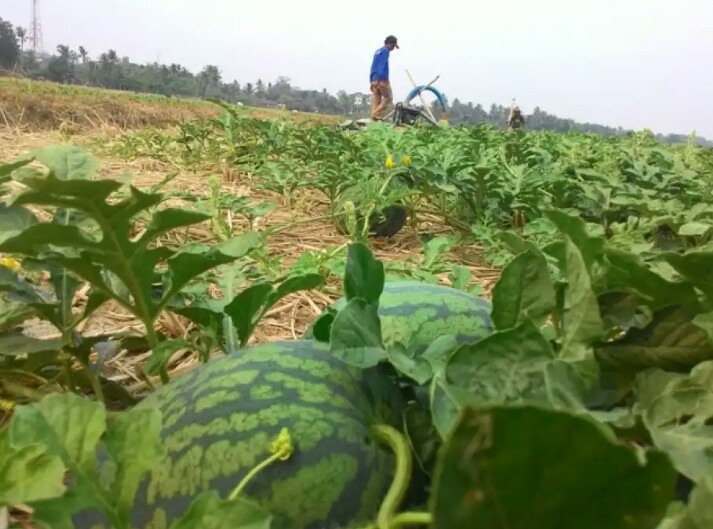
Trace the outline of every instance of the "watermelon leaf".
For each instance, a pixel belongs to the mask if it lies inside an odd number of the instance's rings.
[[[98,158],[80,147],[73,145],[60,145],[56,146],[43,147],[30,152],[23,156],[37,161],[48,167],[56,177],[63,180],[76,179],[86,180],[94,175],[100,164]]]
[[[570,237],[565,237],[565,272],[567,283],[564,293],[562,316],[562,343],[557,356],[563,360],[574,364],[582,376],[591,381],[597,377],[598,369],[591,344],[604,336],[604,325],[600,316],[597,297],[592,289],[591,280],[587,265],[587,259]]]
[[[675,304],[696,302],[696,293],[691,282],[687,281],[669,281],[649,268],[639,257],[631,253],[620,250],[607,248],[605,253],[608,264],[606,276],[608,290],[616,290],[633,291],[646,298],[648,306],[656,310]]]
[[[85,508],[99,509],[116,528],[128,528],[131,511],[140,480],[165,452],[160,442],[161,413],[154,409],[133,409],[121,413],[107,423],[107,411],[102,403],[85,399],[75,394],[52,393],[44,397],[38,403],[17,407],[7,433],[7,442],[0,436],[0,445],[7,444],[19,458],[8,470],[15,470],[19,480],[23,455],[28,461],[34,458],[37,467],[32,469],[32,486],[18,482],[15,486],[26,487],[19,492],[28,496],[19,500],[34,504],[35,520],[44,522],[53,527],[72,527],[71,515]],[[111,475],[97,472],[97,448],[102,437],[113,463],[107,467]],[[72,484],[62,495],[56,484],[51,488],[53,480],[63,486],[65,468],[70,471]],[[109,478],[110,488],[105,488],[106,478]],[[0,480],[0,494],[9,492],[2,489]]]
[[[663,253],[662,257],[682,276],[705,294],[709,306],[713,304],[713,251],[692,251],[682,255],[678,253],[672,252]]]
[[[347,363],[362,368],[372,367],[387,358],[383,345],[380,320],[377,307],[358,297],[350,300],[343,309],[338,312],[331,327],[330,336],[330,352]]]
[[[612,432],[593,420],[565,412],[544,409],[534,406],[468,408],[460,414],[455,428],[441,448],[434,474],[434,485],[430,501],[434,529],[449,529],[533,527],[540,529],[557,529],[562,527],[562,515],[566,513],[567,525],[581,529],[650,529],[661,521],[674,494],[676,474],[666,455],[656,450],[638,453],[616,440]]]
[[[445,439],[456,423],[463,408],[468,405],[480,405],[481,403],[476,395],[465,389],[449,384],[446,380],[444,374],[435,374],[431,382],[430,391],[430,404],[433,421],[434,426],[442,439]]]
[[[367,246],[361,243],[353,243],[348,246],[344,283],[345,296],[348,301],[354,298],[361,298],[370,304],[377,305],[383,289],[385,278],[384,267],[382,262],[374,258],[373,254]]]
[[[581,255],[581,260],[588,274],[592,274],[594,270],[594,265],[602,259],[604,248],[604,239],[601,237],[588,235],[585,221],[580,217],[566,213],[560,210],[548,210],[543,213],[557,228],[563,236],[566,245],[568,240],[570,244],[575,246]],[[569,251],[565,249],[565,254]]]
[[[633,368],[639,370],[656,367],[669,370],[683,370],[690,369],[699,363],[713,358],[713,344],[708,331],[701,327],[701,322],[705,321],[692,310],[680,305],[673,305],[655,313],[650,324],[643,329],[631,328],[621,339],[603,344],[597,347],[596,356],[601,365],[613,369]]]
[[[102,296],[90,304],[93,308],[110,298],[133,313],[145,326],[151,347],[155,347],[160,339],[153,326],[156,318],[174,296],[192,279],[214,267],[234,261],[247,253],[261,241],[260,235],[250,231],[216,246],[188,245],[178,251],[156,244],[158,238],[168,231],[210,219],[209,215],[186,209],[169,208],[153,213],[142,235],[135,238],[133,220],[139,213],[148,213],[164,199],[161,194],[143,192],[131,186],[127,196],[118,201],[109,199],[122,183],[112,180],[85,180],[95,166],[90,155],[71,149],[60,154],[50,151],[39,153],[51,167],[49,175],[30,175],[22,181],[29,189],[15,198],[14,205],[34,204],[53,207],[79,213],[82,218],[92,221],[99,229],[100,234],[85,229],[83,224],[72,222],[34,224],[0,244],[0,251],[40,258],[63,269],[63,277],[67,279],[69,272],[92,284],[93,290]],[[156,280],[161,280],[162,292],[158,299],[153,293]],[[49,244],[57,247],[59,253],[43,255]]]
[[[166,453],[166,449],[162,445],[160,439],[160,432],[162,424],[161,412],[157,409],[147,408],[139,409],[133,408],[118,415],[111,423],[104,439],[108,452],[115,465],[115,474],[110,493],[112,505],[128,528],[135,495],[140,482],[146,472],[155,466]]]
[[[396,343],[387,348],[387,360],[398,370],[405,375],[413,379],[419,385],[424,384],[430,380],[433,374],[430,363],[422,356],[417,356],[409,353],[405,347],[400,343]]]
[[[251,335],[261,318],[280,300],[287,296],[300,291],[316,288],[324,284],[326,278],[322,274],[314,273],[308,273],[289,277],[279,284],[276,288],[269,283],[263,282],[252,285],[239,294],[229,303],[224,307],[224,311],[230,318],[238,334],[241,347],[245,347]]]
[[[641,373],[637,380],[637,398],[644,425],[649,432],[655,446],[668,454],[679,472],[697,483],[713,472],[713,429],[709,424],[713,416],[713,361],[705,361],[693,368],[689,376],[670,373],[656,369]]]
[[[0,183],[4,182],[10,179],[11,174],[15,171],[27,165],[33,161],[32,157],[25,156],[19,159],[14,162],[0,164]]]
[[[0,433],[0,506],[27,503],[59,497],[65,492],[64,482],[65,468],[60,457],[49,453],[45,445],[37,443],[25,444],[16,448],[10,444],[7,433],[4,431]]]
[[[683,522],[678,529],[705,529],[709,527],[713,527],[713,476],[709,474],[696,485],[692,490],[686,512],[683,518]]]
[[[502,330],[514,327],[528,318],[538,324],[543,322],[555,308],[556,302],[556,295],[554,285],[549,273],[546,260],[542,254],[538,252],[527,251],[520,254],[507,264],[493,290],[493,301],[492,318],[496,328]]]
[[[517,327],[503,331],[498,331],[474,344],[465,344],[450,356],[446,368],[446,377],[451,384],[469,392],[481,402],[491,404],[530,401],[547,402],[547,391],[545,377],[545,366],[556,357],[550,345],[531,321],[525,321]]]
[[[314,321],[312,328],[312,335],[315,340],[326,343],[329,343],[332,325],[338,311],[331,306],[326,308],[324,312]]]
[[[224,307],[224,311],[230,318],[235,329],[236,329],[241,347],[246,344],[258,322],[258,317],[273,290],[272,285],[266,282],[260,282],[252,285],[241,292],[229,303]]]
[[[222,500],[214,490],[209,490],[196,497],[182,517],[176,520],[170,525],[170,529],[194,529],[199,527],[203,529],[271,529],[273,517],[269,512],[255,503],[239,497],[232,500]]]
[[[16,235],[25,229],[37,223],[37,219],[33,213],[21,206],[12,205],[8,206],[0,203],[0,243],[11,237]]]
[[[17,407],[9,428],[10,443],[16,446],[38,443],[47,446],[48,453],[60,456],[71,470],[81,475],[89,475],[95,470],[96,460],[95,448],[106,427],[106,411],[101,403],[89,401],[77,395],[54,393],[48,395],[35,404]]]
[[[168,339],[162,341],[151,350],[151,355],[144,366],[144,369],[147,375],[154,376],[165,370],[168,363],[172,355],[184,348],[190,347],[191,343],[183,339]]]

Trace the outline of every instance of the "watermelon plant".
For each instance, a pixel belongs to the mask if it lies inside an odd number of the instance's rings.
[[[0,211],[4,216],[5,236],[0,243],[0,251],[21,257],[22,269],[0,266],[0,290],[21,307],[7,313],[5,328],[0,334],[2,365],[5,370],[49,384],[54,382],[71,391],[91,391],[102,400],[107,392],[112,399],[134,402],[124,389],[98,374],[101,365],[90,361],[91,352],[104,351],[100,363],[120,347],[125,338],[135,342],[137,338],[107,335],[84,336],[76,329],[110,299],[132,314],[145,326],[145,347],[153,352],[147,364],[147,375],[160,375],[164,383],[168,382],[167,362],[176,351],[197,346],[208,333],[213,338],[200,354],[205,362],[216,349],[227,351],[246,344],[259,319],[281,298],[303,289],[315,288],[325,281],[320,274],[305,274],[279,278],[275,285],[260,279],[236,297],[236,285],[228,281],[221,301],[201,297],[199,303],[187,303],[185,289],[213,269],[236,263],[245,267],[245,258],[264,242],[256,231],[230,237],[216,245],[184,244],[179,248],[162,238],[171,230],[182,229],[210,219],[209,215],[185,209],[169,208],[156,209],[165,198],[161,193],[145,193],[130,185],[127,191],[118,180],[92,180],[99,162],[85,151],[71,146],[37,150],[3,168],[3,176],[21,183],[26,188]],[[166,309],[184,316],[202,327],[198,337],[170,339],[156,331],[155,322]],[[34,338],[16,330],[17,324],[33,316],[42,317],[59,331],[60,338],[49,340]],[[45,208],[53,213],[50,221],[40,222],[27,210],[28,206]],[[82,311],[73,310],[75,295],[85,285],[90,286]],[[27,272],[48,273],[51,291],[27,276]],[[34,160],[45,165],[45,173],[27,165]]]
[[[382,266],[363,245],[351,245],[344,280],[346,305],[329,324],[329,344],[306,340],[259,345],[235,351],[167,384],[132,409],[105,423],[103,407],[72,396],[49,396],[37,404],[22,406],[0,438],[12,453],[28,454],[11,461],[37,461],[47,488],[26,487],[40,523],[50,516],[73,517],[76,527],[96,527],[108,520],[116,527],[183,527],[209,518],[213,527],[337,527],[367,529],[417,526],[466,528],[473,523],[502,528],[517,524],[558,528],[561,514],[572,505],[588,506],[572,512],[569,518],[583,527],[652,527],[659,523],[701,519],[705,485],[696,486],[690,507],[672,502],[678,466],[666,448],[632,447],[622,442],[625,423],[587,409],[576,390],[585,378],[578,358],[567,358],[527,316],[532,304],[520,304],[512,326],[460,345],[452,341],[438,356],[425,354],[433,367],[430,412],[438,437],[434,464],[424,484],[422,472],[413,472],[411,460],[424,452],[418,441],[426,438],[406,419],[412,404],[380,362],[387,347],[379,337],[378,305],[384,287]],[[29,480],[28,462],[11,467],[20,480]],[[0,488],[0,497],[26,502],[26,496]],[[130,452],[139,437],[144,438],[142,457]],[[65,465],[74,481],[64,482]],[[537,348],[549,355],[534,356]],[[64,416],[78,417],[67,424]],[[705,384],[703,371],[696,379]]]
[[[645,132],[611,140],[582,134],[509,134],[487,127],[395,131],[378,125],[356,135],[290,123],[253,120],[227,106],[221,119],[181,124],[176,135],[148,131],[117,144],[125,155],[152,156],[176,170],[249,175],[251,186],[281,194],[274,202],[297,207],[305,190],[316,190],[311,207],[334,215],[342,204],[353,204],[352,242],[341,240],[327,251],[309,250],[285,274],[268,248],[268,237],[285,226],[234,236],[233,212],[254,221],[261,207],[221,196],[217,184],[200,211],[163,207],[171,192],[160,185],[146,192],[113,180],[95,180],[96,160],[74,147],[43,149],[0,169],[0,177],[25,187],[0,210],[0,283],[6,310],[0,343],[0,390],[22,399],[0,402],[13,416],[0,426],[0,520],[12,505],[28,504],[39,527],[158,527],[389,529],[420,527],[456,529],[476,527],[558,529],[563,521],[578,528],[703,529],[710,527],[713,484],[710,372],[713,352],[710,228],[711,154],[691,144],[664,147]],[[323,286],[327,274],[343,277],[341,298],[312,323],[302,339],[249,345],[259,320],[287,294]],[[415,231],[429,230],[419,263],[380,263],[371,253],[356,203],[375,210],[401,199]],[[142,395],[108,382],[100,370],[102,359],[128,344],[151,353],[142,375],[167,375],[168,360],[179,351],[197,352],[203,365]],[[447,262],[446,251],[456,244],[483,243],[486,256],[504,265],[489,302],[470,293],[471,273]],[[109,298],[131,311],[143,324],[143,336],[86,335],[79,324]],[[37,340],[15,331],[16,324],[38,314],[59,330],[56,340]],[[191,335],[169,336],[155,329],[156,320],[167,311],[191,321]],[[222,242],[188,243],[187,227],[210,221]],[[406,178],[408,188],[383,194],[388,179]],[[86,305],[72,307],[81,288],[89,287]],[[29,165],[32,156],[50,170],[43,175]],[[96,400],[102,397],[127,409],[112,411]],[[446,273],[454,287],[436,285]],[[410,277],[387,280],[387,273]],[[217,286],[223,296],[208,295]]]

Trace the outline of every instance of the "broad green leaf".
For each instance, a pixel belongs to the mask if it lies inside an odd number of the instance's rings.
[[[154,467],[166,455],[166,450],[160,441],[160,434],[162,423],[162,416],[159,410],[151,408],[134,408],[117,415],[111,424],[104,439],[108,453],[116,465],[114,479],[112,483],[111,494],[112,503],[119,515],[128,522],[130,518],[131,511],[140,482],[146,472]]]
[[[713,347],[708,332],[694,322],[695,314],[691,310],[678,306],[673,306],[658,311],[649,325],[642,329],[633,328],[628,331],[623,338],[598,346],[596,350],[597,359],[604,367],[614,369],[626,368],[640,370],[653,367],[657,367],[668,370],[686,370],[704,361],[713,359]]]
[[[330,352],[348,364],[363,368],[372,367],[387,358],[383,345],[381,330],[381,325],[376,305],[368,303],[364,298],[354,297],[337,314],[331,326],[330,335]]]
[[[564,236],[565,240],[569,239],[577,248],[581,255],[581,259],[587,271],[591,274],[593,265],[596,261],[600,259],[603,252],[604,244],[604,239],[600,237],[595,237],[588,234],[585,222],[579,217],[574,216],[558,210],[549,210],[545,212],[545,216],[556,225],[558,229]]]
[[[361,243],[353,243],[348,246],[348,250],[344,280],[344,290],[347,301],[356,298],[361,298],[370,304],[377,305],[382,292],[385,279],[383,264],[374,258],[368,247]]]
[[[331,331],[331,327],[335,319],[337,311],[328,306],[323,313],[315,319],[311,329],[311,333],[313,338],[318,341],[328,343],[330,339]]]
[[[179,252],[168,258],[168,271],[164,276],[163,283],[166,287],[160,302],[152,311],[156,314],[182,289],[192,280],[207,271],[218,266],[232,262],[236,259],[213,249],[205,254],[201,255],[185,252]],[[138,271],[144,272],[148,277],[148,272],[154,269],[147,266],[141,266]],[[144,296],[149,304],[150,292]],[[144,280],[144,275],[139,276]]]
[[[677,529],[706,529],[713,526],[713,473],[708,475],[695,486],[691,493],[687,510],[684,519],[684,525]]]
[[[120,188],[122,184],[116,181],[107,179],[97,180],[66,180],[58,179],[53,173],[49,175],[23,179],[23,183],[31,189],[17,196],[13,203],[21,205],[34,204],[51,205],[84,211],[92,217],[92,205],[101,206],[109,195]],[[160,197],[159,195],[151,195],[152,199],[150,205],[155,205]],[[118,204],[113,207],[122,207]]]
[[[526,240],[516,233],[511,231],[505,231],[497,233],[496,238],[502,240],[511,252],[516,255],[525,252],[531,253],[544,256],[536,244]]]
[[[647,267],[640,258],[633,254],[614,249],[606,249],[606,257],[609,265],[606,275],[608,290],[617,290],[634,291],[650,300],[650,306],[655,310],[668,306],[672,304],[689,302],[696,299],[696,294],[691,283],[687,281],[683,282],[676,282],[667,280]]]
[[[51,351],[57,351],[61,349],[63,344],[61,339],[41,339],[31,337],[16,331],[10,331],[12,332],[0,333],[0,356],[13,356],[28,355]]]
[[[97,251],[101,245],[89,239],[75,226],[66,226],[49,223],[41,223],[32,225],[16,235],[8,238],[0,244],[0,251],[33,256],[42,251],[49,245],[53,245],[61,247],[70,247],[92,251]]]
[[[74,394],[55,393],[44,397],[40,402],[31,405],[21,406],[16,409],[9,427],[10,443],[16,446],[39,444],[46,446],[50,455],[59,456],[70,470],[75,473],[90,475],[94,474],[96,463],[96,446],[106,427],[106,410],[100,402],[93,402]]]
[[[257,283],[247,288],[239,294],[229,303],[224,308],[225,313],[229,316],[237,332],[242,346],[245,346],[257,322],[258,317],[273,290],[272,284],[267,283]]]
[[[177,208],[171,208],[159,211],[154,214],[144,233],[138,243],[145,246],[159,236],[174,229],[193,225],[212,218],[211,216],[190,210]]]
[[[427,382],[431,377],[433,373],[429,362],[421,356],[410,354],[402,344],[397,343],[387,348],[386,355],[388,360],[398,371],[414,380],[417,384],[421,385]]]
[[[713,361],[707,361],[700,364],[692,370],[690,376],[673,376],[654,370],[643,373],[638,377],[638,401],[644,424],[649,431],[656,447],[666,452],[671,458],[677,470],[687,477],[696,482],[713,473],[713,427],[709,424],[713,418]]]
[[[449,275],[449,279],[452,287],[461,290],[465,290],[472,277],[472,272],[468,268],[464,266],[459,265],[454,267],[452,271]]]
[[[514,328],[496,332],[474,344],[462,345],[448,360],[446,371],[447,378],[451,384],[469,392],[478,402],[486,404],[522,402],[547,402],[547,393],[545,383],[545,365],[554,359],[554,354],[549,343],[538,330],[532,322],[528,320]]]
[[[598,302],[604,327],[610,332],[615,333],[622,331],[626,331],[632,327],[643,328],[647,326],[652,320],[653,316],[653,312],[640,296],[634,293],[623,292],[619,291],[609,291],[598,296]]]
[[[713,312],[705,312],[707,313],[698,314],[693,318],[692,323],[707,333],[709,339],[713,344]]]
[[[264,310],[267,311],[279,301],[287,296],[301,291],[314,289],[323,285],[326,279],[322,274],[316,273],[297,275],[288,278],[277,286],[269,297],[268,303]]]
[[[713,301],[713,252],[699,251],[692,251],[682,255],[677,253],[669,252],[661,255],[680,275],[702,291],[710,301]]]
[[[576,364],[578,371],[590,379],[595,376],[596,368],[593,351],[590,345],[604,336],[604,327],[600,315],[596,296],[592,289],[590,278],[584,258],[578,248],[569,237],[565,237],[565,256],[566,262],[565,275],[568,282],[564,292],[564,302],[562,320],[562,343],[557,357],[570,363]]]
[[[34,214],[25,208],[20,206],[7,206],[0,203],[0,244],[7,239],[20,233],[25,229],[37,223],[37,219]]]
[[[271,529],[273,517],[270,513],[257,504],[240,497],[233,500],[227,499],[221,499],[215,491],[211,490],[202,493],[195,498],[185,513],[171,524],[170,529]]]
[[[421,356],[425,360],[430,364],[433,373],[444,374],[449,359],[458,349],[459,345],[454,335],[441,335],[431,342]]]
[[[40,444],[23,444],[16,446],[11,446],[5,433],[0,433],[0,506],[13,505],[38,501],[61,496],[65,490],[64,482],[65,468],[60,458],[47,452],[46,447]]]
[[[99,160],[92,154],[77,146],[71,145],[63,145],[46,147],[30,152],[27,156],[31,157],[47,166],[54,174],[58,178],[63,180],[74,179],[88,179],[95,173],[99,166]]]
[[[151,376],[158,375],[161,370],[164,369],[173,354],[183,348],[190,347],[190,342],[183,339],[169,339],[161,342],[151,350],[151,354],[144,367],[146,373]]]
[[[12,173],[18,169],[27,165],[33,161],[31,157],[22,159],[9,163],[4,163],[0,164],[0,182],[7,177],[9,177]]]
[[[555,307],[556,297],[554,286],[549,274],[545,258],[540,254],[526,252],[518,255],[506,266],[493,290],[493,301],[492,318],[496,328],[502,330],[514,327],[526,320],[539,322],[547,317]]]
[[[133,241],[133,218],[162,201],[162,195],[145,193],[133,187],[129,188],[129,195],[117,202],[108,203],[108,197],[122,185],[118,182],[106,180],[88,181],[62,180],[51,174],[46,177],[27,178],[24,182],[32,190],[22,193],[16,200],[17,204],[39,204],[83,212],[101,228],[101,238],[91,238],[76,226],[47,223],[32,226],[1,244],[0,251],[22,253],[36,256],[48,244],[59,245],[71,250],[67,256],[52,256],[45,259],[66,268],[91,284],[104,300],[110,297],[135,314],[149,328],[159,313],[172,297],[192,279],[213,267],[233,261],[236,257],[222,253],[218,247],[211,247],[199,253],[188,249],[176,252],[164,246],[150,247],[158,236],[169,229],[186,226],[207,218],[191,211],[176,209],[164,210],[153,215],[149,227],[139,241]],[[158,300],[151,296],[157,273],[156,266],[165,261],[168,266],[164,279],[164,297]],[[224,246],[235,255],[242,255],[254,245],[255,235],[229,242]]]
[[[31,318],[36,315],[35,309],[23,302],[14,302],[5,300],[1,295],[0,298],[0,333],[7,333],[26,320]],[[4,351],[4,349],[0,349],[0,351]]]
[[[476,406],[481,404],[480,399],[471,392],[465,389],[449,384],[444,374],[436,373],[432,379],[429,391],[430,406],[431,410],[433,424],[442,439],[446,438],[454,427],[458,420],[461,412],[464,407],[471,405]]]
[[[417,463],[424,472],[430,475],[433,469],[438,448],[440,444],[440,438],[436,429],[433,424],[430,411],[426,405],[422,405],[418,403],[411,403],[406,409],[403,414],[404,432],[410,444]]]
[[[547,392],[548,400],[554,408],[586,413],[587,409],[585,402],[588,391],[587,385],[584,379],[579,375],[574,367],[570,364],[561,360],[553,360],[545,365],[544,369],[545,385]]]
[[[652,529],[663,517],[673,493],[676,475],[665,454],[653,450],[641,455],[616,440],[612,434],[592,420],[565,412],[542,409],[534,406],[512,407],[466,408],[441,449],[435,472],[430,507],[434,517],[433,529],[512,528],[560,529],[565,526],[580,529]]]
[[[699,236],[704,235],[710,231],[713,226],[710,224],[694,221],[686,223],[679,227],[678,234],[682,236]]]
[[[236,259],[244,257],[250,253],[253,249],[257,248],[264,243],[263,234],[258,232],[250,231],[240,234],[239,236],[233,237],[222,242],[214,247],[222,253]]]

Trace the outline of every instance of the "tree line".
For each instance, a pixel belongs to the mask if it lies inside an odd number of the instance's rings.
[[[27,30],[0,18],[0,68],[34,79],[43,79],[60,83],[75,84],[128,91],[151,93],[174,97],[217,98],[254,107],[282,107],[292,110],[359,117],[368,116],[370,111],[370,94],[361,92],[348,93],[342,89],[334,96],[325,89],[317,90],[301,89],[291,85],[289,77],[280,77],[274,81],[237,82],[224,80],[220,67],[208,64],[199,72],[193,73],[179,63],[165,64],[158,63],[140,64],[132,62],[129,57],[120,57],[116,50],[111,49],[94,56],[82,45],[75,50],[66,45],[58,45],[53,53],[35,53],[27,47],[29,35]],[[610,136],[626,135],[629,130],[562,118],[537,108],[526,119],[526,129],[565,132],[572,130]],[[493,104],[486,110],[481,104],[465,103],[456,98],[448,103],[448,122],[454,125],[486,123],[505,128],[509,110],[508,106]],[[668,143],[686,142],[688,136],[675,134],[656,134],[657,138]],[[698,137],[698,142],[713,146],[713,142]],[[434,105],[435,116],[441,112]]]

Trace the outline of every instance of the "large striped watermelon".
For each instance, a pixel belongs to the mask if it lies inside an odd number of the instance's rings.
[[[391,452],[375,441],[369,427],[380,422],[398,426],[403,400],[397,389],[377,369],[365,371],[349,367],[329,354],[328,346],[306,340],[277,342],[250,347],[212,361],[158,389],[137,406],[157,405],[164,415],[162,438],[169,455],[149,475],[140,486],[135,503],[132,522],[135,529],[163,529],[185,511],[194,497],[210,487],[225,498],[254,466],[269,456],[268,446],[284,426],[289,429],[295,451],[288,461],[277,461],[259,473],[245,489],[245,497],[257,501],[275,515],[274,527],[282,529],[323,529],[352,526],[373,520],[393,477],[394,462]],[[76,529],[108,528],[95,512],[84,511],[75,517]]]
[[[454,334],[459,343],[477,341],[492,333],[493,329],[490,313],[492,305],[488,301],[463,291],[449,287],[414,281],[394,281],[385,283],[379,302],[378,313],[380,317],[384,344],[388,346],[397,341],[410,344],[416,354],[422,353],[439,335]],[[346,304],[346,298],[341,298],[330,307],[340,311]],[[305,332],[304,338],[312,338],[312,327]]]

